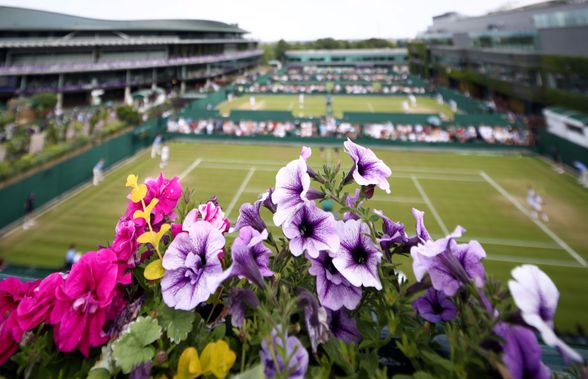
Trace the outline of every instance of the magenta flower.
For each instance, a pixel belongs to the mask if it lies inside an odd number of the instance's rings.
[[[528,378],[541,379],[547,379],[551,377],[550,369],[545,366],[541,360],[541,349],[533,332],[525,327],[503,323],[499,323],[494,329],[495,333],[505,341],[501,344],[502,350],[502,358],[503,362],[509,371],[513,379],[524,379]]]
[[[116,253],[119,262],[124,265],[131,267],[135,267],[135,253],[137,252],[138,244],[136,240],[141,233],[138,229],[134,221],[130,219],[121,218],[117,224],[115,230],[116,236],[110,248]]]
[[[166,271],[161,283],[162,293],[164,301],[169,307],[182,310],[192,310],[201,303],[207,300],[217,289],[222,282],[228,276],[228,272],[223,272],[219,256],[225,244],[225,239],[220,231],[207,221],[198,221],[191,225],[187,233],[181,233],[172,241],[164,255],[162,264]]]
[[[172,219],[175,218],[174,210],[182,193],[182,188],[179,182],[179,178],[175,177],[168,179],[164,178],[162,173],[155,179],[149,178],[144,181],[147,188],[147,194],[143,200],[147,206],[153,198],[157,198],[158,202],[153,210],[152,217],[152,225],[159,224],[164,221],[164,217],[168,216]],[[143,210],[142,203],[140,202],[135,203],[130,200],[125,217],[132,219],[133,215],[136,210]],[[141,222],[141,218],[136,221]]]
[[[285,336],[286,346],[283,346],[282,338],[277,334],[281,332],[281,327],[278,327],[278,330],[273,330],[269,341],[266,339],[262,340],[260,355],[261,361],[264,367],[264,373],[266,378],[274,378],[278,372],[283,374],[288,373],[287,379],[304,379],[308,367],[309,357],[307,351],[299,340],[293,336],[289,336],[285,331]],[[278,350],[278,347],[284,351],[285,356],[291,357],[286,367],[284,360]],[[276,356],[277,368],[274,358]]]
[[[422,318],[432,323],[437,323],[443,321],[451,321],[457,316],[457,308],[451,299],[445,295],[442,291],[438,291],[432,288],[429,288],[424,295],[420,297],[413,302],[413,307]]]
[[[353,285],[339,273],[333,263],[333,258],[336,254],[332,252],[321,251],[316,259],[309,258],[311,265],[309,272],[311,275],[316,277],[316,287],[318,298],[322,306],[333,310],[337,310],[343,307],[351,310],[356,308],[359,304],[362,294],[361,288]]]
[[[294,256],[299,256],[306,252],[311,258],[317,258],[320,251],[324,250],[331,251],[336,251],[339,246],[339,238],[337,235],[337,224],[332,214],[324,211],[319,208],[312,202],[307,202],[293,215],[288,224],[284,225],[283,230],[285,235],[290,241],[289,245],[291,251]]]
[[[38,285],[39,281],[28,282],[24,283],[17,279],[10,277],[0,282],[0,365],[4,364],[18,349],[18,345],[22,338],[24,331],[20,326],[18,322],[17,308],[22,300],[31,295],[35,287]]]
[[[374,213],[382,218],[383,222],[382,235],[378,240],[382,249],[388,252],[392,245],[397,244],[402,244],[408,242],[408,238],[406,234],[404,224],[395,222],[388,218],[384,214],[381,210],[374,210]]]
[[[301,158],[292,161],[278,171],[276,178],[275,190],[271,196],[271,199],[275,205],[276,203],[277,209],[273,217],[275,224],[279,226],[288,221],[308,199],[307,194],[310,187],[310,177],[307,172],[306,161]]]
[[[32,329],[43,323],[48,321],[56,300],[56,294],[57,288],[61,287],[65,282],[63,273],[53,273],[42,280],[30,295],[23,298],[20,302],[16,310],[18,317],[18,323],[21,329],[25,331]]]
[[[548,345],[557,348],[566,360],[571,360],[577,362],[583,362],[583,358],[575,351],[557,337],[553,330],[553,320],[559,298],[559,291],[549,276],[542,271],[537,266],[531,265],[523,265],[517,267],[512,270],[512,275],[515,280],[509,280],[508,285],[512,296],[515,303],[520,310],[523,319],[528,325],[537,329],[541,334],[543,341]]]
[[[354,286],[374,287],[380,291],[382,287],[378,274],[377,267],[382,258],[382,254],[369,236],[369,229],[367,225],[361,221],[357,220],[350,220],[345,222],[341,221],[337,221],[337,233],[340,239],[340,246],[337,254],[333,256],[333,264],[341,275],[349,281]]]
[[[392,173],[389,167],[372,152],[374,151],[356,144],[349,139],[344,144],[346,153],[351,157],[354,162],[354,165],[350,173],[357,184],[362,186],[375,185],[390,194],[390,186],[387,179]]]
[[[330,332],[337,338],[349,343],[359,343],[362,338],[357,326],[356,321],[349,316],[347,310],[343,309],[336,311],[334,311],[327,309],[328,323]]]
[[[62,286],[57,287],[55,304],[49,319],[50,324],[54,324],[54,337],[57,347],[60,351],[69,352],[77,348],[81,351],[83,355],[88,356],[90,347],[95,347],[103,344],[109,339],[103,330],[106,320],[106,313],[116,294],[115,290],[118,276],[117,257],[111,249],[101,249],[101,250],[84,254],[81,260],[75,264],[65,280]]]
[[[265,223],[260,214],[260,208],[262,204],[262,200],[259,200],[254,203],[255,204],[247,203],[242,204],[239,211],[239,215],[235,224],[234,229],[239,230],[245,226],[249,226],[258,231],[261,232],[267,228]]]
[[[234,240],[231,251],[232,257],[232,264],[229,270],[231,276],[237,276],[240,278],[247,278],[250,282],[255,284],[262,288],[264,287],[263,277],[273,276],[274,274],[269,268],[269,258],[271,255],[271,250],[262,243],[267,239],[268,235],[267,229],[260,233],[248,225],[240,229],[238,237]]]

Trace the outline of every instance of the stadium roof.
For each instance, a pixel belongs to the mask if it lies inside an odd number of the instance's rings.
[[[345,56],[356,55],[360,56],[365,55],[380,55],[403,54],[407,54],[407,48],[385,48],[383,49],[334,49],[330,50],[326,49],[322,50],[288,50],[285,54],[289,56],[323,56],[327,55],[332,56]]]
[[[5,6],[0,6],[0,30],[9,31],[110,31],[114,30],[121,31],[194,31],[215,32],[248,33],[237,26],[216,21],[187,19],[181,20],[107,20],[82,17],[47,11]]]

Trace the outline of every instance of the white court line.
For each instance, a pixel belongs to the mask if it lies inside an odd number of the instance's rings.
[[[583,269],[586,267],[579,266],[575,263],[549,259],[536,258],[518,257],[499,255],[495,255],[493,254],[486,257],[486,260],[493,261],[503,262],[520,263],[533,264],[550,266],[563,267],[578,268]]]
[[[276,173],[282,166],[269,167],[247,166],[224,164],[207,163],[208,159],[198,167],[202,168],[219,169],[241,171],[247,170],[251,167],[256,167],[256,171],[267,172],[272,172]],[[428,175],[420,174],[416,177],[420,179],[437,180],[453,181],[464,182],[486,182],[478,176],[474,177],[466,177],[435,175]],[[411,179],[414,175],[402,173],[393,174],[393,178]]]
[[[407,203],[409,204],[413,203],[418,204],[425,204],[425,201],[421,198],[404,197],[391,195],[391,196],[384,197],[386,196],[374,196],[370,201],[387,202]]]
[[[200,164],[203,160],[202,158],[198,158],[188,167],[179,175],[179,179],[181,180],[183,179],[192,171],[198,166],[200,165]]]
[[[520,240],[508,239],[492,238],[488,238],[482,237],[478,238],[474,236],[468,236],[467,240],[476,240],[481,243],[484,244],[499,246],[521,247],[525,248],[544,249],[550,249],[559,250],[560,248],[558,245],[552,242],[532,241]]]
[[[448,230],[437,211],[428,197],[416,176],[412,176],[411,178],[421,196],[427,205],[445,235],[449,234]]]
[[[581,265],[588,268],[588,262],[574,250],[541,221],[533,218],[525,208],[509,193],[499,184],[495,181],[484,171],[480,171],[480,175],[493,187],[516,207],[520,211],[524,214],[544,232]]]
[[[232,199],[226,210],[225,216],[228,218],[237,202],[247,186],[256,169],[255,167],[251,167],[248,172],[246,176],[240,186],[235,195]]]

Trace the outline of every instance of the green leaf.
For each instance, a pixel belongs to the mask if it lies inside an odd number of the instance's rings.
[[[421,351],[422,356],[427,360],[434,364],[434,366],[441,367],[446,370],[450,372],[452,372],[454,367],[452,362],[446,359],[435,353],[433,353],[426,351]]]
[[[162,330],[156,320],[150,317],[140,317],[129,325],[129,329],[113,344],[113,356],[117,364],[125,374],[129,374],[131,370],[143,363],[147,362],[153,358],[155,351],[153,347],[149,346],[161,336]]]
[[[259,364],[239,374],[231,376],[230,378],[233,379],[263,379],[265,378],[263,368],[261,364]]]
[[[97,369],[92,369],[88,374],[87,379],[108,379],[111,377],[110,373],[107,369],[103,368],[99,368]]]
[[[158,310],[159,312],[159,316],[158,320],[160,325],[162,326],[171,342],[178,343],[186,339],[192,328],[195,318],[195,312],[176,310],[168,307],[162,303]]]

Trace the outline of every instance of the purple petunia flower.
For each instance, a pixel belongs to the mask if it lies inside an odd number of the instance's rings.
[[[225,244],[225,239],[220,231],[207,221],[197,221],[189,228],[188,233],[180,233],[169,246],[163,258],[162,264],[166,271],[161,283],[162,293],[164,301],[169,307],[184,310],[191,310],[208,299],[210,295],[214,293],[223,280],[228,276],[228,272],[223,272],[219,256]]]
[[[480,244],[476,241],[471,241],[466,244],[457,244],[453,238],[445,238],[435,241],[428,241],[425,244],[413,247],[410,252],[414,260],[413,267],[417,280],[421,281],[426,271],[431,278],[431,282],[436,290],[442,291],[448,296],[454,296],[462,284],[472,280],[477,287],[482,287],[484,283],[485,271],[481,261],[486,257],[486,253]],[[446,247],[434,256],[427,256],[427,254],[433,254],[437,248],[442,246]]]
[[[404,224],[400,223],[396,223],[389,218],[384,215],[383,211],[374,209],[374,213],[382,218],[383,222],[382,236],[377,240],[384,251],[389,251],[390,247],[394,244],[402,244],[408,242],[408,238],[406,234]]]
[[[361,206],[363,202],[364,201],[358,201],[361,193],[360,189],[356,189],[353,196],[347,195],[345,200],[346,204],[347,207],[350,208],[354,209]],[[345,212],[343,215],[343,221],[352,220],[350,219],[357,220],[361,218],[356,214],[352,212]]]
[[[454,319],[457,314],[457,308],[451,299],[446,296],[442,291],[438,291],[432,288],[429,288],[424,295],[420,297],[413,302],[413,307],[422,318],[432,323],[437,323],[443,321],[449,321]]]
[[[341,221],[337,221],[337,230],[340,240],[340,245],[338,253],[333,258],[333,264],[341,274],[344,277],[354,286],[374,287],[380,291],[382,288],[377,267],[382,258],[382,254],[369,236],[369,229],[367,225],[361,221],[357,220],[350,220],[345,222]]]
[[[317,258],[320,250],[336,251],[339,246],[339,238],[337,235],[337,225],[333,215],[320,209],[313,202],[309,202],[300,207],[290,220],[288,224],[284,225],[283,230],[285,235],[290,241],[290,250],[294,256],[300,256],[306,251],[311,258]]]
[[[301,150],[300,157],[304,159],[306,161],[311,157],[312,153],[311,147],[303,146]]]
[[[502,358],[503,362],[509,371],[513,379],[524,379],[528,378],[541,379],[548,379],[551,375],[549,368],[545,366],[541,360],[541,349],[533,332],[525,327],[503,323],[499,323],[494,329],[495,333],[505,341],[502,344]]]
[[[337,338],[349,343],[359,343],[362,338],[355,320],[349,317],[348,313],[344,308],[337,311],[334,311],[327,309],[328,322],[331,333]]]
[[[478,287],[482,287],[484,283],[485,272],[481,260],[485,258],[486,254],[481,245],[476,241],[471,241],[467,244],[457,244],[454,239],[461,235],[463,228],[457,227],[455,231],[447,237],[434,241],[430,240],[411,248],[411,255],[413,259],[413,270],[417,280],[421,281],[427,272],[430,276],[433,288],[443,292],[448,296],[453,296],[463,283],[471,281]]]
[[[276,204],[277,208],[273,218],[275,224],[279,226],[288,221],[306,201],[308,201],[307,193],[310,187],[310,177],[307,172],[306,160],[301,158],[292,161],[278,171],[276,178],[276,184],[274,192],[271,196],[271,200]]]
[[[316,354],[318,344],[328,341],[329,337],[329,331],[327,323],[327,314],[326,309],[320,306],[315,296],[309,291],[307,289],[301,288],[298,292],[298,304],[304,311],[304,315],[305,323],[311,345],[312,351]]]
[[[372,152],[374,151],[356,144],[349,139],[344,144],[346,153],[351,157],[354,162],[354,165],[351,171],[354,180],[360,185],[365,186],[372,185],[376,185],[383,190],[390,194],[390,186],[387,179],[392,173],[389,167]]]
[[[258,231],[261,232],[267,228],[265,223],[260,215],[260,208],[262,204],[262,200],[259,200],[254,203],[255,204],[247,203],[242,204],[239,211],[239,215],[235,224],[234,230],[239,230],[245,226],[249,226]]]
[[[321,251],[316,259],[309,258],[311,265],[308,272],[316,278],[316,286],[319,302],[325,307],[336,311],[342,307],[353,310],[359,305],[362,294],[361,288],[354,286],[338,272],[333,263],[334,252]]]
[[[520,310],[523,320],[529,325],[537,329],[541,334],[543,341],[548,345],[557,348],[566,361],[583,362],[583,358],[579,354],[557,337],[553,330],[553,321],[559,297],[559,291],[549,276],[542,271],[537,266],[531,265],[522,265],[513,269],[511,274],[515,280],[509,280],[508,286],[515,303]]]
[[[231,276],[237,276],[240,278],[246,278],[251,282],[262,288],[264,287],[263,277],[272,276],[275,274],[269,269],[269,258],[271,254],[271,250],[262,243],[267,239],[268,235],[267,229],[260,233],[248,225],[239,230],[239,235],[234,241],[231,249],[233,262],[229,270]]]
[[[424,224],[424,212],[416,209],[412,207],[412,214],[415,219],[416,223],[416,235],[412,237],[408,238],[408,245],[413,246],[417,245],[420,243],[424,243],[429,240],[432,240]]]
[[[263,206],[269,210],[272,214],[276,212],[277,208],[276,204],[272,201],[272,197],[274,190],[273,188],[269,188],[268,190],[260,195],[258,201],[260,201],[262,206]]]
[[[282,334],[281,327],[278,327],[277,330],[273,330],[269,341],[266,339],[262,340],[260,355],[261,361],[264,367],[264,373],[266,378],[271,378],[275,377],[277,373],[288,373],[287,379],[304,379],[308,366],[309,357],[307,351],[299,340],[293,336],[288,336],[287,332],[284,332],[284,339],[278,334]],[[291,357],[286,368],[284,357],[278,352],[278,347],[283,349],[285,357]],[[285,348],[283,340],[286,343]],[[276,359],[274,362],[274,355]]]
[[[259,301],[257,297],[253,291],[249,289],[237,288],[232,288],[230,291],[230,305],[229,312],[231,316],[231,321],[234,326],[238,328],[242,327],[245,317],[246,308],[254,309],[259,306]]]

